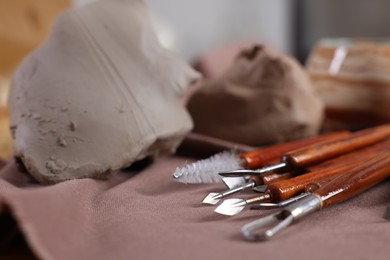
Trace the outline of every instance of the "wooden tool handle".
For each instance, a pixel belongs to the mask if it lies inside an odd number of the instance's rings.
[[[339,176],[315,192],[322,200],[322,208],[348,199],[366,190],[390,176],[390,151],[386,151],[381,153],[372,159],[362,164],[351,169],[344,174]]]
[[[330,133],[315,137],[297,141],[272,146],[255,150],[250,152],[242,153],[240,156],[242,166],[247,169],[252,169],[261,167],[264,163],[268,163],[270,161],[274,159],[279,159],[286,153],[293,150],[306,146],[335,139],[338,138],[345,137],[351,134],[350,132],[346,131],[340,131],[338,132]]]
[[[282,159],[291,167],[303,167],[324,161],[349,152],[362,148],[390,137],[390,124],[386,124],[381,126],[360,131],[353,133],[346,137],[338,138],[328,142],[312,145],[287,153]]]
[[[274,183],[284,180],[289,179],[297,175],[297,173],[293,172],[275,173],[277,172],[268,172],[270,173],[266,173],[259,175],[254,175],[249,177],[249,180],[254,182],[256,187],[257,186],[264,185],[268,185]]]
[[[289,179],[299,174],[300,173],[290,171],[289,172],[285,172],[281,173],[273,172],[265,173],[259,176],[253,176],[251,177],[256,177],[260,179],[262,184],[260,185],[267,185],[278,182],[284,180]]]
[[[304,191],[309,184],[316,185],[317,187],[321,187],[329,182],[339,175],[360,164],[366,160],[374,157],[379,153],[390,150],[390,139],[376,144],[339,157],[311,167],[309,168],[310,172],[290,179],[284,180],[268,185],[267,191],[271,196],[273,201],[281,201],[292,197]]]
[[[256,186],[263,185],[268,185],[275,182],[291,178],[305,171],[300,170],[302,171],[297,171],[281,172],[283,173],[277,172],[270,172],[264,173],[260,175],[253,175],[249,177],[249,180],[255,182]],[[280,156],[279,158],[271,160],[266,163],[272,165],[280,162]]]

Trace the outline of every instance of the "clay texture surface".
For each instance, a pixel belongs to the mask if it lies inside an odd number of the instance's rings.
[[[164,150],[173,152],[182,140],[184,136],[192,127],[192,121],[186,110],[178,102],[178,98],[189,83],[198,77],[197,73],[190,68],[184,61],[160,45],[149,20],[144,2],[139,0],[97,1],[77,9],[67,10],[58,17],[47,40],[24,60],[14,75],[9,99],[10,121],[14,142],[14,155],[20,158],[30,173],[40,182],[53,183],[69,179],[91,177],[100,178],[116,170],[130,165],[135,161]]]

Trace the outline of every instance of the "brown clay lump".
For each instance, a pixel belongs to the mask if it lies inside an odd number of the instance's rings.
[[[259,145],[277,142],[282,142],[312,136],[319,132],[323,116],[323,105],[320,99],[313,89],[308,76],[300,64],[294,58],[278,53],[263,45],[256,45],[251,48],[242,51],[228,70],[219,78],[205,82],[201,88],[190,99],[188,108],[194,121],[194,131],[200,133],[236,142],[252,145]]]

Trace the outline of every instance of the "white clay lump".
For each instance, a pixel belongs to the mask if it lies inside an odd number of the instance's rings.
[[[178,102],[179,97],[190,82],[198,78],[198,74],[180,58],[160,45],[153,30],[144,2],[140,0],[113,0],[95,2],[76,9],[69,9],[58,17],[47,40],[37,49],[24,59],[14,75],[9,99],[10,125],[14,140],[14,155],[21,160],[30,173],[39,181],[45,183],[54,183],[70,179],[90,177],[99,178],[129,165],[136,161],[161,151],[174,151],[188,132],[192,129],[192,122],[188,113]]]

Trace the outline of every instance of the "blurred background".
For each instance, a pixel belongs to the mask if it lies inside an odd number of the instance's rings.
[[[279,50],[295,57],[303,64],[305,64],[316,43],[322,38],[343,37],[386,37],[390,35],[390,17],[387,12],[390,8],[390,1],[384,0],[318,0],[314,1],[306,0],[247,0],[243,1],[231,0],[146,0],[150,8],[152,18],[157,29],[160,39],[164,45],[178,52],[189,62],[194,62],[201,56],[214,50],[246,42],[259,42],[266,43]],[[9,139],[6,115],[6,99],[12,73],[15,68],[24,56],[39,45],[49,33],[52,22],[57,14],[70,6],[81,6],[95,0],[0,0],[0,125],[0,155],[9,154],[11,147],[9,142],[5,141]]]
[[[386,0],[318,0],[314,1],[306,0],[247,0],[243,1],[227,0],[215,0],[211,1],[205,0],[190,1],[170,0],[148,0],[153,15],[166,25],[175,37],[175,42],[180,53],[190,60],[198,55],[210,50],[241,41],[254,40],[267,43],[284,52],[292,54],[302,62],[304,62],[314,44],[321,38],[336,37],[387,37],[390,32],[390,17],[387,12],[390,8],[390,2]]]
[[[387,37],[389,33],[390,17],[387,12],[390,8],[390,2],[386,0],[318,0],[314,1],[306,0],[245,0],[245,2],[233,0],[198,0],[194,1],[168,0],[146,0],[150,8],[151,14],[165,44],[174,48],[189,61],[211,50],[242,41],[254,41],[265,42],[282,51],[293,55],[304,63],[313,45],[320,39],[327,37]],[[1,57],[0,70],[5,71],[8,66],[12,68],[23,55],[37,45],[47,34],[50,29],[50,25],[56,14],[71,5],[80,6],[96,0],[15,0],[11,1],[0,0],[0,29]]]

